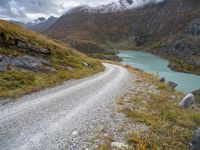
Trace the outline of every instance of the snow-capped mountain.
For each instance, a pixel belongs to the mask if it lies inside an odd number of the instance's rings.
[[[46,21],[46,18],[42,17],[38,17],[40,18],[34,20],[34,23],[37,24],[42,23]]]
[[[76,12],[80,12],[85,11],[83,12],[98,13],[108,13],[113,12],[124,11],[130,9],[132,9],[144,6],[145,5],[151,3],[158,3],[163,1],[165,0],[120,0],[117,2],[113,2],[107,5],[103,5],[95,7],[91,7],[87,5],[80,6],[72,9],[67,12],[68,13]]]
[[[30,27],[29,28],[35,31],[42,32],[44,31],[56,22],[58,18],[54,17],[55,16],[50,16],[49,18],[39,22],[39,23],[36,24]]]

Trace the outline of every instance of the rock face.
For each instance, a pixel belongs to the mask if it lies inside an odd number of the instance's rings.
[[[0,55],[0,58],[2,58],[2,61],[0,61],[0,72],[2,72],[7,70],[16,69],[20,69],[33,71],[38,72],[36,71],[47,72],[52,72],[57,71],[52,67],[50,67],[50,63],[45,60],[41,58],[38,58],[26,55],[25,56],[21,56],[9,58],[9,57],[2,55]]]
[[[200,148],[200,126],[196,131],[196,132],[191,141],[189,144],[191,150],[199,150]]]
[[[179,106],[184,108],[188,108],[195,104],[194,94],[193,96],[193,94],[189,94],[185,96],[179,104]]]
[[[16,37],[13,36],[12,38],[8,38],[6,34],[7,33],[1,32],[0,33],[0,45],[1,45],[12,48],[12,49],[16,49],[20,51],[26,52],[29,53],[27,52],[35,53],[35,55],[48,55],[52,52],[51,51],[50,49],[45,47],[41,47],[37,44],[29,41],[25,41],[24,39],[20,39]]]

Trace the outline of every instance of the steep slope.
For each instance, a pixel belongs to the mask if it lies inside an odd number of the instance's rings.
[[[45,87],[51,86],[55,84],[60,83],[65,80],[72,78],[78,78],[92,74],[96,73],[103,70],[102,66],[99,62],[88,57],[82,54],[71,48],[67,45],[58,41],[54,41],[41,34],[36,33],[15,24],[0,20],[0,97],[14,96],[18,96],[22,94],[27,93],[38,90]]]
[[[46,33],[54,38],[68,42],[72,45],[79,45],[78,41],[86,41],[87,46],[88,41],[108,48],[129,49],[139,49],[151,51],[171,59],[171,68],[188,72],[200,73],[200,65],[199,60],[200,56],[199,47],[199,27],[200,3],[196,0],[186,1],[188,0],[166,0],[159,3],[149,3],[141,7],[129,7],[132,9],[126,9],[122,11],[113,11],[105,13],[102,13],[98,11],[91,11],[91,8],[87,8],[87,12],[84,8],[75,8],[71,13],[67,13],[60,18],[56,23],[46,30]],[[175,44],[180,43],[179,49]],[[196,31],[196,35],[192,33]],[[107,4],[104,8],[108,7]],[[91,50],[95,52],[95,49]]]

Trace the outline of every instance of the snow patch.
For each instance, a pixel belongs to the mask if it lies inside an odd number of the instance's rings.
[[[87,5],[85,5],[74,8],[67,12],[68,13],[80,12],[97,13],[105,13],[116,12],[128,10],[136,8],[141,7],[150,3],[159,3],[165,1],[163,0],[120,0],[117,2],[113,2],[107,5],[103,5],[95,7],[91,7]]]

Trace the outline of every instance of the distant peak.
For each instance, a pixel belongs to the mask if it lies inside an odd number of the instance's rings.
[[[34,21],[36,24],[41,23],[46,21],[46,18],[42,17],[38,17],[40,18],[34,20]]]

